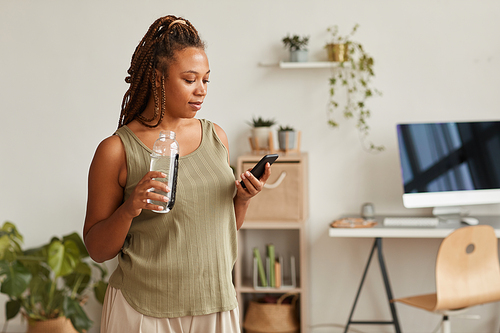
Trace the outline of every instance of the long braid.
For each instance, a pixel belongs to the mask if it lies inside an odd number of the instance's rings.
[[[140,114],[146,106],[152,86],[151,82],[146,79],[152,75],[152,67],[151,60],[153,51],[153,47],[154,42],[152,38],[153,33],[162,23],[163,18],[161,18],[154,23],[153,23],[137,47],[132,57],[131,65],[128,71],[129,76],[125,78],[125,81],[131,85],[125,94],[123,99],[120,118],[119,127],[130,122],[135,118],[136,114]]]
[[[201,40],[196,29],[188,20],[170,15],[158,19],[151,26],[136,48],[131,61],[131,65],[127,72],[129,76],[124,79],[130,86],[123,97],[118,127],[125,125],[136,119],[147,127],[156,127],[161,123],[165,112],[165,94],[164,85],[169,65],[175,58],[175,52],[188,47],[195,47],[204,49],[204,44]],[[150,98],[153,93],[155,108],[153,116],[148,119],[141,114],[145,109]],[[161,96],[158,96],[156,82],[156,69],[162,74],[161,81]],[[159,119],[155,125],[147,124],[156,119]]]

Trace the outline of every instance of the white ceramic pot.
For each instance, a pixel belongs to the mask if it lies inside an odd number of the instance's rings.
[[[308,50],[292,50],[294,51],[290,51],[290,62],[307,62],[308,60]]]
[[[257,138],[258,142],[258,145],[260,149],[268,149],[269,147],[269,137],[271,129],[271,127],[255,127],[253,128],[252,129],[252,133],[254,138]]]

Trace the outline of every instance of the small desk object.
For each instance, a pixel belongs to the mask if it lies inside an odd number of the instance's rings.
[[[390,325],[394,325],[396,333],[401,333],[401,330],[395,306],[391,301],[393,298],[392,292],[383,254],[382,242],[383,238],[444,238],[456,229],[468,225],[457,221],[440,221],[437,227],[386,227],[382,224],[385,216],[376,216],[373,220],[378,223],[375,226],[367,228],[340,228],[330,227],[329,232],[329,237],[358,238],[375,238],[356,294],[356,295],[344,332],[347,333],[351,324]],[[388,321],[356,321],[352,320],[353,314],[365,280],[368,269],[374,254],[377,249],[377,256],[391,313],[392,320]],[[492,226],[495,230],[497,238],[500,238],[500,216],[478,216],[479,224],[484,224]]]

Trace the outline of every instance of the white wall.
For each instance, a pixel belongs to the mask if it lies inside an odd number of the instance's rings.
[[[212,74],[208,97],[199,116],[213,120],[225,129],[230,140],[231,160],[248,151],[249,120],[254,116],[275,117],[280,123],[295,126],[303,132],[302,149],[310,154],[310,313],[312,332],[341,332],[337,327],[319,327],[320,323],[344,325],[371,244],[369,240],[335,240],[327,236],[328,224],[341,214],[358,212],[362,202],[374,202],[377,213],[424,214],[427,210],[407,211],[402,205],[395,131],[396,122],[497,119],[500,96],[496,91],[500,69],[500,43],[498,39],[500,2],[491,0],[406,0],[330,0],[178,1],[61,1],[0,0],[0,221],[9,220],[18,224],[28,246],[40,245],[52,236],[81,230],[85,212],[87,171],[97,144],[115,130],[126,85],[124,80],[134,48],[155,18],[169,13],[186,16],[196,26],[207,43]],[[362,150],[352,122],[342,120],[338,131],[326,126],[326,110],[328,69],[282,70],[257,66],[258,61],[276,61],[287,58],[280,39],[288,33],[310,35],[311,60],[325,60],[323,46],[327,39],[326,28],[336,23],[347,33],[356,22],[361,25],[356,37],[375,58],[375,85],[384,95],[371,101],[371,140],[388,148],[381,154],[370,154]],[[387,240],[385,244],[387,262],[396,297],[433,290],[432,276],[437,240]],[[359,319],[388,317],[381,281],[374,265],[356,314]],[[499,305],[477,307],[470,312],[483,315],[480,321],[455,319],[457,332],[490,332],[498,326]],[[397,305],[404,332],[429,332],[438,324],[439,317]],[[471,208],[474,213],[500,213],[499,206]],[[89,309],[94,319],[98,320],[100,308],[92,302]],[[356,327],[361,330],[393,332],[391,328]]]

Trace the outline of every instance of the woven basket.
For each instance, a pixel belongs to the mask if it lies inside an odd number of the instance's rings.
[[[281,296],[278,300],[276,304],[270,303],[260,303],[252,301],[249,304],[243,326],[246,333],[295,333],[299,332],[299,324],[295,314],[295,307],[298,296],[297,294],[288,293]],[[283,300],[289,296],[293,296],[291,304],[282,304]]]
[[[71,323],[70,319],[63,317],[57,317],[59,318],[42,321],[37,321],[29,320],[28,323],[27,333],[78,333]]]

